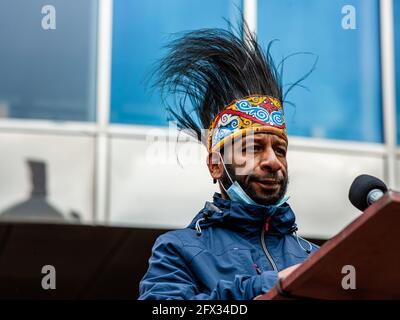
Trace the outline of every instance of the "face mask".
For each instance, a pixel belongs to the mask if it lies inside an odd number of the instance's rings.
[[[255,205],[258,204],[247,195],[247,194],[238,183],[236,180],[227,190],[224,189],[227,194],[232,201],[237,201],[243,203],[251,204]]]
[[[259,204],[254,201],[254,200],[250,198],[237,181],[233,181],[229,173],[226,168],[225,164],[220,153],[219,153],[224,169],[228,176],[231,182],[231,186],[227,189],[223,186],[222,182],[220,183],[222,187],[232,201],[235,201],[246,204],[259,205]],[[284,196],[278,203],[274,205],[271,206],[273,207],[279,207],[289,199],[289,196]]]

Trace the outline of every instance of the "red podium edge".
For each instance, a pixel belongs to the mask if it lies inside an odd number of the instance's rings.
[[[356,229],[360,228],[363,224],[385,207],[389,205],[393,202],[397,202],[400,203],[400,192],[388,191],[383,197],[369,207],[358,217],[347,226],[339,233],[331,239],[326,242],[321,248],[283,280],[278,280],[279,284],[263,295],[258,296],[253,300],[279,300],[292,299],[281,294],[282,291],[287,292],[290,297],[290,293],[287,290],[294,282],[300,279],[304,282],[313,274],[310,271],[320,260],[324,256],[328,254],[339,244],[346,239],[348,235]]]

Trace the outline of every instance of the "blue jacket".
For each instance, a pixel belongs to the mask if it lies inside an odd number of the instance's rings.
[[[295,235],[297,228],[295,222],[295,216],[289,205],[285,203],[279,207],[243,204],[238,202],[222,199],[219,193],[214,193],[213,202],[206,202],[205,206],[186,228],[167,232],[158,237],[154,244],[149,262],[149,267],[139,286],[141,300],[148,299],[193,299],[210,300],[241,299],[248,300],[268,291],[275,285],[278,279],[278,272],[292,265],[303,262],[309,255],[308,248],[312,254],[318,247]]]

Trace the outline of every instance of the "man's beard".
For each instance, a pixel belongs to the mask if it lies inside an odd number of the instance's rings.
[[[226,168],[233,181],[237,181],[246,193],[249,196],[257,203],[263,205],[273,205],[283,198],[286,193],[289,181],[288,174],[284,177],[280,177],[277,172],[267,174],[261,177],[258,177],[252,174],[247,175],[234,175],[235,170],[230,164],[226,164]],[[257,192],[253,186],[254,186],[253,182],[258,181],[264,179],[269,179],[277,181],[279,185],[279,190],[272,193],[270,192]],[[226,190],[232,185],[232,183],[224,169],[223,174],[221,178],[221,182]]]

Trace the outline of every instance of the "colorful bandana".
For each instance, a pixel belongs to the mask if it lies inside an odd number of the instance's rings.
[[[288,142],[286,131],[285,121],[283,109],[279,100],[271,96],[253,95],[248,97],[242,98],[234,101],[226,107],[223,111],[218,114],[211,124],[208,131],[208,151],[212,152],[220,149],[228,139],[231,139],[249,130],[256,132],[270,132],[278,135]]]

